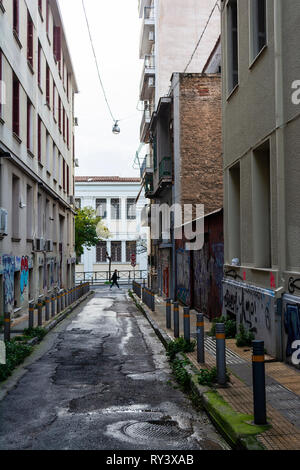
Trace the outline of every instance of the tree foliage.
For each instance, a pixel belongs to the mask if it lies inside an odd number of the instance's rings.
[[[102,224],[101,217],[97,216],[96,211],[91,207],[85,207],[77,210],[77,214],[75,218],[75,249],[77,257],[80,257],[84,252],[84,247],[90,248],[97,245],[101,238],[108,238],[109,232],[107,228]],[[101,233],[102,237],[100,238],[97,233]],[[97,227],[100,225],[101,226],[101,230]]]

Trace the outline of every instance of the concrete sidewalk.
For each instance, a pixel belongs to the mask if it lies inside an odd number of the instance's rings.
[[[270,429],[257,436],[257,440],[268,450],[300,450],[300,371],[280,362],[276,362],[273,358],[266,356],[266,383],[268,420],[271,425]],[[226,348],[227,366],[231,374],[229,387],[223,388],[218,388],[218,394],[237,412],[253,416],[252,371],[252,353],[251,348],[238,348],[234,339],[226,341]],[[162,331],[168,335],[170,339],[174,339],[173,330],[166,328],[166,304],[163,298],[156,297],[155,306],[156,311],[152,312],[144,303],[144,309]],[[206,364],[202,368],[211,368],[216,365],[215,340],[207,336],[205,342],[205,358]],[[196,311],[191,310],[191,336],[196,337]],[[197,353],[195,352],[187,355],[192,363],[198,370],[202,367],[197,363]],[[180,335],[183,336],[183,308],[180,306]],[[210,331],[211,325],[207,319],[205,325],[206,332]],[[172,329],[173,327],[173,310],[172,312]]]

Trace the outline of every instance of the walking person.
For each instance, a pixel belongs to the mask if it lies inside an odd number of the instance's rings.
[[[115,285],[120,289],[118,282],[117,282],[119,278],[118,273],[118,272],[119,271],[115,270],[113,275],[112,276],[111,280],[112,284],[111,283],[110,289]]]

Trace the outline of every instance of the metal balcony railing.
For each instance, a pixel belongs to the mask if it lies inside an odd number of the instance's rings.
[[[145,7],[144,10],[144,19],[151,19],[151,20],[155,18],[154,13],[154,7]]]
[[[172,178],[172,161],[171,157],[164,157],[161,161],[159,165],[159,176],[160,180],[164,178]]]
[[[141,177],[142,178],[143,178],[146,171],[149,170],[153,169],[153,159],[151,155],[146,155],[140,169]]]

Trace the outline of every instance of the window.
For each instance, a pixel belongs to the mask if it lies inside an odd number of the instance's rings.
[[[96,199],[96,208],[97,216],[99,216],[103,219],[106,219],[107,217],[107,203],[106,199]]]
[[[53,166],[52,164],[53,172],[53,178],[56,182],[57,176],[57,148],[55,144],[53,142]]]
[[[136,256],[136,241],[127,241],[126,244],[126,262],[131,262],[131,258],[132,254],[135,254]]]
[[[69,130],[69,118],[67,117],[66,119],[67,123],[66,121],[67,133],[67,146],[69,149],[70,145]]]
[[[20,228],[19,223],[20,201],[20,180],[17,176],[13,175],[12,178],[12,237],[18,239],[19,237]]]
[[[65,142],[66,138],[65,140],[66,133],[66,115],[64,107],[62,111],[63,115],[63,138]]]
[[[255,267],[260,268],[271,268],[271,196],[270,159],[270,149],[269,142],[267,142],[254,151],[253,156],[253,225],[254,259]]]
[[[62,132],[62,128],[61,111],[61,99],[59,95],[58,102],[58,124],[60,133]]]
[[[69,74],[67,74],[67,98],[69,102]]]
[[[59,26],[55,26],[54,24],[53,29],[53,51],[55,60],[59,63],[61,59],[61,30]]]
[[[69,169],[69,165],[66,165],[67,173],[67,195],[69,195],[70,191],[70,180]]]
[[[46,135],[46,169],[49,174],[50,172],[50,150],[52,147],[51,143],[51,139],[50,135],[47,130]]]
[[[38,0],[38,4],[39,12],[42,18],[43,15],[43,11],[42,2],[44,0]]]
[[[33,150],[33,106],[29,98],[27,98],[27,148],[32,154]]]
[[[228,54],[227,58],[228,66],[228,91],[231,92],[238,84],[239,77],[238,74],[238,15],[237,0],[229,0],[227,7],[227,29],[228,33],[227,38],[228,46]]]
[[[267,40],[266,21],[266,0],[251,0],[251,18],[252,40],[252,50],[251,52],[252,60],[254,60],[266,44]]]
[[[47,63],[46,68],[46,102],[49,107],[50,107],[50,69]]]
[[[13,30],[17,35],[18,37],[19,33],[19,0],[13,0]]]
[[[27,199],[26,203],[27,221],[27,239],[31,239],[32,238],[33,230],[33,190],[31,186],[27,185]]]
[[[106,261],[107,247],[107,243],[105,242],[100,242],[96,247],[96,262],[99,263],[105,263]]]
[[[15,74],[13,76],[13,114],[12,118],[13,122],[13,132],[18,136],[19,136],[20,130],[19,118],[20,118],[20,108],[19,104],[20,92],[20,85],[18,80]]]
[[[33,23],[31,18],[29,12],[27,12],[27,60],[31,67],[33,67]]]
[[[120,201],[119,199],[112,199],[111,202],[111,219],[113,220],[117,220],[121,219]]]
[[[41,89],[41,68],[42,52],[42,48],[40,42],[38,42],[38,84]]]
[[[127,199],[127,219],[130,220],[135,220],[136,218],[136,208],[135,199]]]
[[[112,262],[118,263],[122,262],[122,247],[121,242],[111,242],[111,256]]]
[[[49,33],[49,25],[50,9],[49,0],[46,0],[46,31],[48,35]]]
[[[38,162],[41,163],[42,161],[42,126],[42,122],[40,117],[38,115]]]
[[[56,120],[56,87],[54,81],[53,82],[53,115],[55,122]]]
[[[66,189],[66,163],[63,157],[63,190],[65,193]]]

